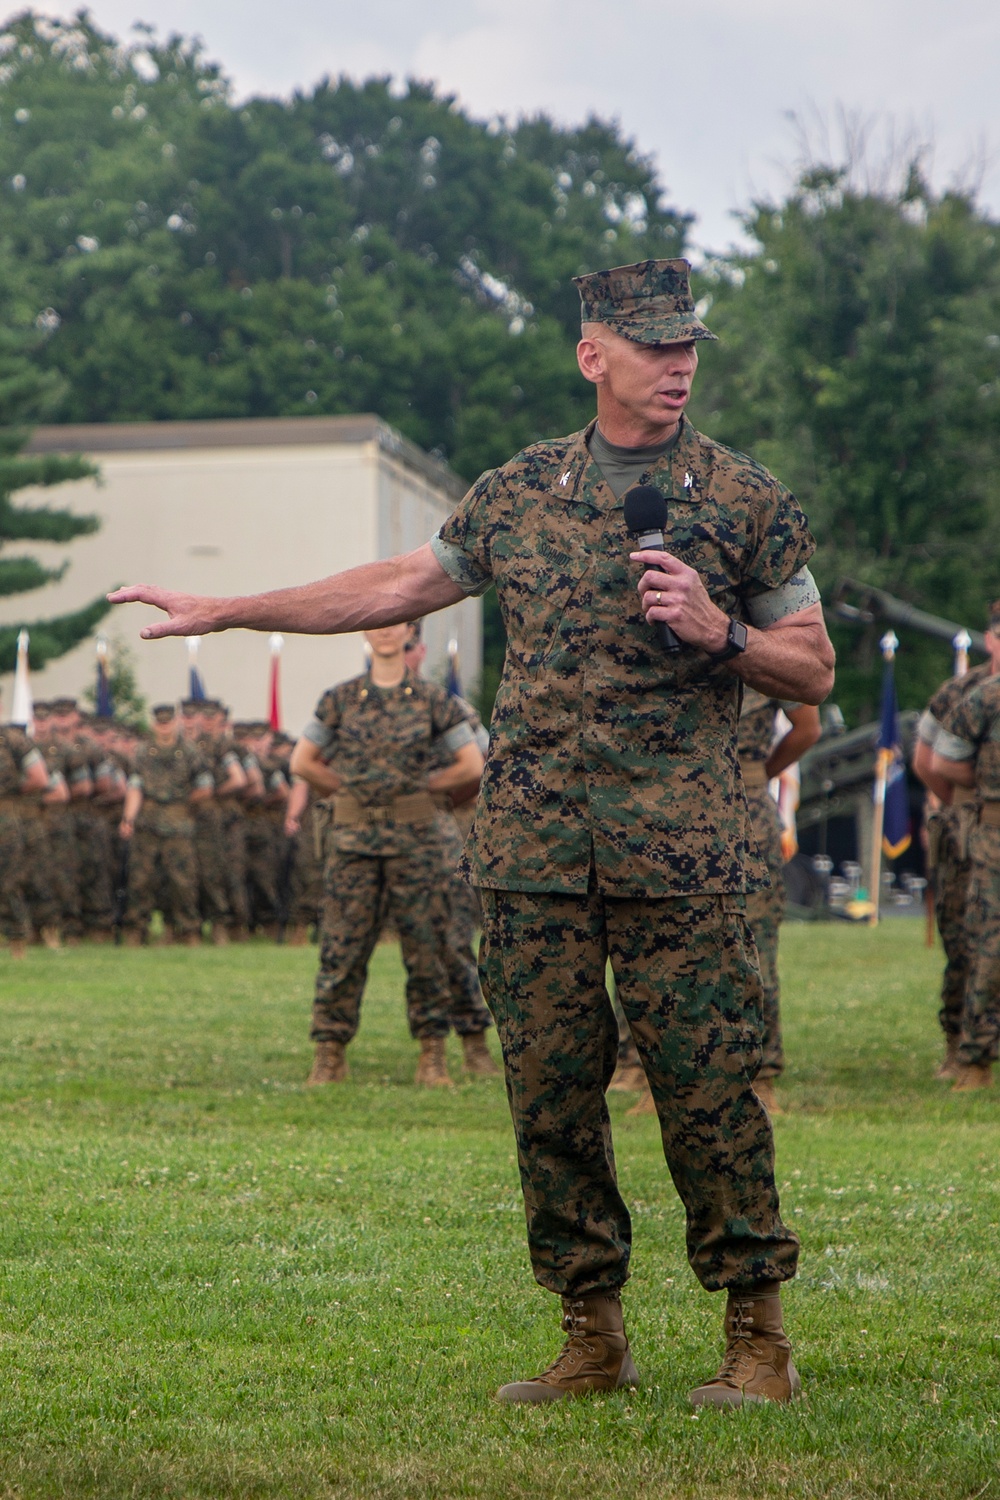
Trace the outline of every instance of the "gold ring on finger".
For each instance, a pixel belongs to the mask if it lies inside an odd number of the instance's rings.
[[[660,605],[662,600],[662,592],[657,590],[657,605]]]

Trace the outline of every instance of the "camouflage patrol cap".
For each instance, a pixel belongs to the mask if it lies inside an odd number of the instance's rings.
[[[645,261],[573,278],[581,296],[581,321],[602,323],[631,341],[651,345],[698,340],[713,340],[717,338],[697,316],[689,284],[690,263],[683,259]]]
[[[162,703],[153,706],[151,712],[154,719],[160,722],[165,722],[176,717],[176,709],[174,704],[170,703]]]
[[[77,709],[77,699],[67,696],[53,699],[50,703],[50,711],[59,716],[75,712]]]

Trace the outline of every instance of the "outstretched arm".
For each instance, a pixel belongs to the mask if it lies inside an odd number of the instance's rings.
[[[465,596],[440,565],[428,543],[415,551],[382,561],[359,566],[313,583],[251,596],[228,598],[215,598],[178,593],[154,586],[128,586],[108,595],[111,603],[142,602],[164,610],[168,618],[142,628],[142,639],[208,634],[234,628],[309,634],[339,634],[403,623],[461,601]]]

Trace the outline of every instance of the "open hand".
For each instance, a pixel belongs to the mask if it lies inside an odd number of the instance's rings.
[[[156,586],[136,585],[121,588],[107,595],[109,602],[116,604],[139,602],[152,605],[166,612],[168,618],[143,627],[140,633],[142,639],[150,640],[174,636],[186,637],[213,633],[218,627],[212,611],[214,601],[206,597],[173,592]]]

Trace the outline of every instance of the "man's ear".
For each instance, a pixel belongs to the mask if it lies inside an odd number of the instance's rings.
[[[604,352],[600,343],[593,338],[583,337],[578,344],[576,352],[579,369],[585,379],[596,385],[603,384],[605,377],[605,367]]]

